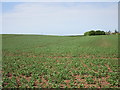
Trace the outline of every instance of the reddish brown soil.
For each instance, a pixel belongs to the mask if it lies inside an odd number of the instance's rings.
[[[108,69],[109,72],[113,72],[110,67],[109,65],[105,64],[105,65]]]
[[[70,88],[71,88],[70,84],[69,86],[70,80],[64,80],[64,82],[65,82],[67,87]]]
[[[17,87],[21,86],[20,79],[20,77],[16,77],[16,79]]]
[[[85,75],[79,76],[81,75],[71,75],[73,76],[75,80],[74,81],[74,85],[78,86],[76,87],[81,87],[78,85],[83,84],[85,88],[95,87],[100,88],[107,86],[108,86],[112,85],[108,82],[107,81],[108,78],[109,80],[110,76],[109,76],[98,78],[94,77],[96,76]],[[57,59],[56,60],[57,63],[61,61],[58,60],[58,58],[91,58],[91,56],[89,55],[77,57],[67,56],[37,56],[33,55],[29,56],[28,55],[25,57],[33,57],[31,58],[42,57],[40,58],[44,57]],[[41,85],[42,88],[47,88],[45,87],[49,86],[48,80],[47,80],[42,76],[40,76],[41,82],[40,82],[37,80],[35,80],[33,86],[36,88],[38,88],[38,85]],[[32,77],[30,76],[28,77],[24,75],[19,75],[21,76],[19,77],[16,77],[16,82],[18,86],[17,87],[21,86],[20,79],[20,77],[21,77],[25,78],[29,83]],[[93,77],[93,79],[95,82],[95,84],[89,84],[87,83],[85,78],[83,80],[83,77],[89,77]],[[60,84],[61,88],[65,87],[66,86],[69,88],[71,88],[70,83],[72,81],[68,80],[65,80],[63,81],[67,84]],[[98,57],[92,56],[93,59],[120,59],[120,58],[116,58],[102,57]],[[90,70],[88,71],[93,70],[89,67],[82,61],[83,62],[81,62],[83,66],[87,68],[87,70]],[[106,64],[104,65],[108,68],[108,72],[113,72],[110,67],[110,66]],[[13,77],[12,73],[7,73],[7,74],[6,76],[11,79]],[[7,55],[10,56],[19,56],[21,55],[9,54]],[[10,84],[8,83],[3,83],[4,86]],[[90,62],[91,66],[95,66],[92,62],[91,64]],[[23,53],[23,55],[26,55],[26,53]],[[99,72],[95,71],[93,72],[97,73]],[[28,87],[29,89],[29,86],[25,86]],[[43,62],[46,63],[48,62]],[[97,84],[99,83],[100,85]],[[69,61],[68,63],[70,63]],[[1,71],[0,73],[2,73]]]
[[[106,57],[97,57],[93,55],[83,55],[75,57],[71,56],[39,56],[33,55],[29,55],[29,53],[16,54],[8,53],[7,56],[23,56],[24,55],[26,57],[32,57],[33,58],[38,57],[42,57],[40,58],[44,57],[57,59],[55,58],[86,58],[89,59],[87,58],[98,59],[120,59],[120,58],[116,58]]]
[[[10,79],[12,79],[12,75],[13,77],[12,73],[9,73],[9,72],[5,75]]]

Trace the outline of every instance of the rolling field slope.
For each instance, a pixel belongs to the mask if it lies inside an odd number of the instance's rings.
[[[7,87],[14,88],[47,88],[59,88],[57,87],[64,88],[91,88],[89,87],[96,88],[118,88],[118,77],[119,79],[118,70],[118,36],[116,35],[93,36],[82,36],[78,37],[60,36],[28,35],[2,35],[2,63],[3,85],[1,85],[5,88],[9,88]]]

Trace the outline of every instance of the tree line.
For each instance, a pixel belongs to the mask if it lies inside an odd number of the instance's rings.
[[[87,36],[100,35],[107,35],[116,34],[120,34],[116,29],[113,33],[109,30],[108,32],[107,32],[99,30],[94,31],[96,30],[90,30],[92,31],[85,32],[84,35]]]

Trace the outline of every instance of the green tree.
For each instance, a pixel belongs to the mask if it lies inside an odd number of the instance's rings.
[[[95,35],[105,35],[105,32],[104,31],[96,30],[98,31],[91,30],[91,31],[86,32],[84,33],[85,37],[86,35],[90,36]]]
[[[115,29],[114,33],[118,33],[119,32]]]
[[[95,31],[93,30],[88,33],[89,36],[94,35],[95,35]]]

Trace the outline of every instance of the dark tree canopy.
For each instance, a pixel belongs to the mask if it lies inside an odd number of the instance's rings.
[[[85,32],[84,35],[86,36],[89,35],[87,36],[98,35],[105,35],[105,32],[104,31],[96,30],[98,31],[90,30],[92,31]]]
[[[118,33],[119,32],[115,29],[114,33]]]

